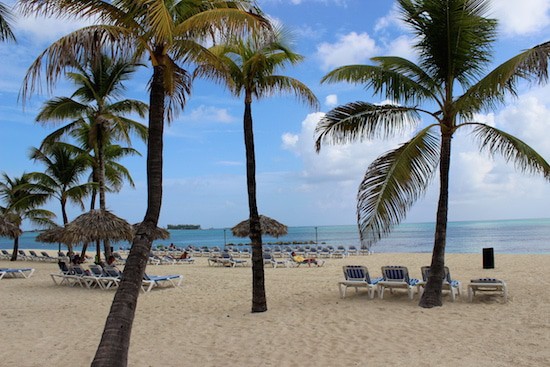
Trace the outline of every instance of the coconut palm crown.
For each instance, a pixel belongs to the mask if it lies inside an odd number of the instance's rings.
[[[548,60],[550,53],[550,43],[544,43],[524,51],[484,75],[491,58],[491,45],[496,36],[496,21],[486,17],[490,4],[489,0],[397,0],[402,18],[411,28],[418,41],[414,45],[419,57],[419,64],[403,58],[390,56],[372,58],[373,65],[351,65],[337,68],[323,77],[322,82],[331,83],[344,81],[363,85],[394,103],[380,105],[359,101],[340,106],[328,112],[316,127],[316,150],[320,150],[323,143],[341,144],[368,139],[390,137],[412,127],[420,126],[420,115],[427,115],[433,122],[420,128],[410,140],[377,158],[369,167],[359,187],[357,213],[360,237],[366,247],[389,233],[392,227],[404,219],[407,211],[425,191],[439,165],[440,187],[430,277],[420,303],[422,307],[440,306],[444,261],[449,196],[448,192],[452,137],[459,129],[469,131],[478,143],[481,151],[501,155],[523,172],[542,174],[546,179],[550,179],[550,166],[538,153],[521,140],[501,130],[476,121],[476,113],[490,110],[505,102],[507,96],[515,96],[518,84],[522,80],[546,83],[548,78]],[[436,106],[434,112],[421,107],[428,104]]]

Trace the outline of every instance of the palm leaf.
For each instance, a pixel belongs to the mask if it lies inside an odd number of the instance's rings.
[[[10,23],[13,19],[13,16],[10,11],[8,7],[1,3],[0,4],[0,41],[4,41],[11,40],[15,41],[15,36],[12,31],[10,27]]]
[[[548,180],[550,180],[550,166],[543,157],[528,145],[519,139],[505,132],[490,126],[483,124],[476,124],[473,133],[480,145],[480,150],[485,151],[492,155],[499,154],[508,162],[514,163],[516,168],[523,172],[532,173],[536,174],[540,173]]]
[[[496,108],[497,104],[505,103],[505,93],[516,96],[517,85],[521,79],[531,82],[535,81],[541,84],[546,83],[548,79],[548,60],[550,57],[550,41],[525,51],[515,56],[501,64],[470,88],[455,102],[458,109],[468,116],[483,109],[490,110]]]
[[[320,151],[322,142],[337,144],[344,144],[359,141],[367,140],[379,137],[384,138],[390,137],[402,132],[409,128],[416,126],[419,120],[418,112],[414,108],[395,106],[397,105],[376,105],[369,103],[359,101],[340,106],[328,112],[320,121],[317,125],[315,132],[316,139],[316,151]]]
[[[369,167],[360,185],[358,193],[358,207],[357,212],[360,235],[362,245],[367,248],[372,244],[388,234],[393,226],[399,223],[405,216],[407,211],[420,196],[424,193],[434,174],[439,162],[439,141],[436,135],[430,133],[431,125],[421,131],[412,139],[395,150],[390,151],[376,159]]]

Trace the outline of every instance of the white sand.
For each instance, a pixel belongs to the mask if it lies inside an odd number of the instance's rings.
[[[550,255],[495,255],[495,269],[482,269],[481,254],[454,254],[446,256],[453,278],[463,281],[462,298],[453,303],[445,295],[443,308],[426,309],[418,307],[418,296],[410,302],[404,292],[387,293],[384,299],[369,300],[364,291],[357,294],[350,288],[345,299],[339,299],[337,283],[342,277],[342,264],[367,265],[372,276],[379,276],[381,265],[406,265],[413,277],[420,277],[420,266],[429,264],[431,254],[376,254],[365,256],[331,259],[321,268],[265,268],[268,312],[251,314],[251,268],[230,268],[208,267],[205,259],[198,258],[196,264],[171,266],[147,266],[150,274],[183,274],[185,279],[181,289],[167,288],[140,295],[130,348],[129,366],[478,366],[550,366]],[[0,261],[0,267],[33,267],[37,270],[31,279],[0,279],[0,314],[2,337],[0,352],[0,365],[21,367],[70,365],[87,366],[93,358],[115,292],[54,285],[49,274],[58,270],[55,263]],[[473,303],[467,302],[466,286],[470,278],[495,277],[507,281],[510,297],[506,304],[499,296],[477,295]]]

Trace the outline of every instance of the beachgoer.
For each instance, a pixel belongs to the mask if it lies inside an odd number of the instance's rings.
[[[116,258],[112,255],[110,255],[107,261],[107,265],[111,266],[115,266],[116,264],[115,265],[116,261]]]
[[[77,265],[82,264],[84,262],[83,259],[82,260],[80,256],[81,255],[75,254],[72,259],[72,264]]]
[[[292,257],[295,262],[300,263],[307,263],[309,267],[312,263],[319,266],[319,265],[316,259],[314,258],[304,258],[303,256],[299,255],[298,255],[293,251],[291,254]]]
[[[188,258],[188,254],[187,251],[185,251],[180,255],[180,259],[186,259]]]

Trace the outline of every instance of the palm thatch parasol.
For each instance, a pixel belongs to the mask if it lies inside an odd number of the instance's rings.
[[[10,237],[11,238],[15,238],[21,235],[22,234],[22,230],[17,226],[11,222],[7,220],[4,216],[0,216],[0,236]]]
[[[287,234],[288,230],[287,226],[269,217],[260,214],[260,220],[261,230],[262,234],[267,235],[274,237],[282,236]],[[248,219],[241,222],[235,226],[231,229],[234,236],[239,237],[245,237],[249,236],[250,232],[250,228],[249,219]]]
[[[58,243],[58,251],[61,251],[61,243],[69,245],[73,243],[67,242],[65,238],[66,234],[66,227],[57,226],[43,231],[36,236],[36,241],[40,242],[49,243]]]
[[[164,228],[156,227],[154,231],[152,232],[153,240],[158,239],[168,239],[170,236],[170,232]],[[134,233],[137,232],[138,228],[141,223],[137,223],[133,224]]]
[[[64,242],[79,243],[85,243],[108,240],[113,241],[131,241],[134,233],[133,227],[129,223],[123,219],[118,217],[109,211],[105,210],[92,210],[77,217],[65,227],[65,234],[63,237]]]

